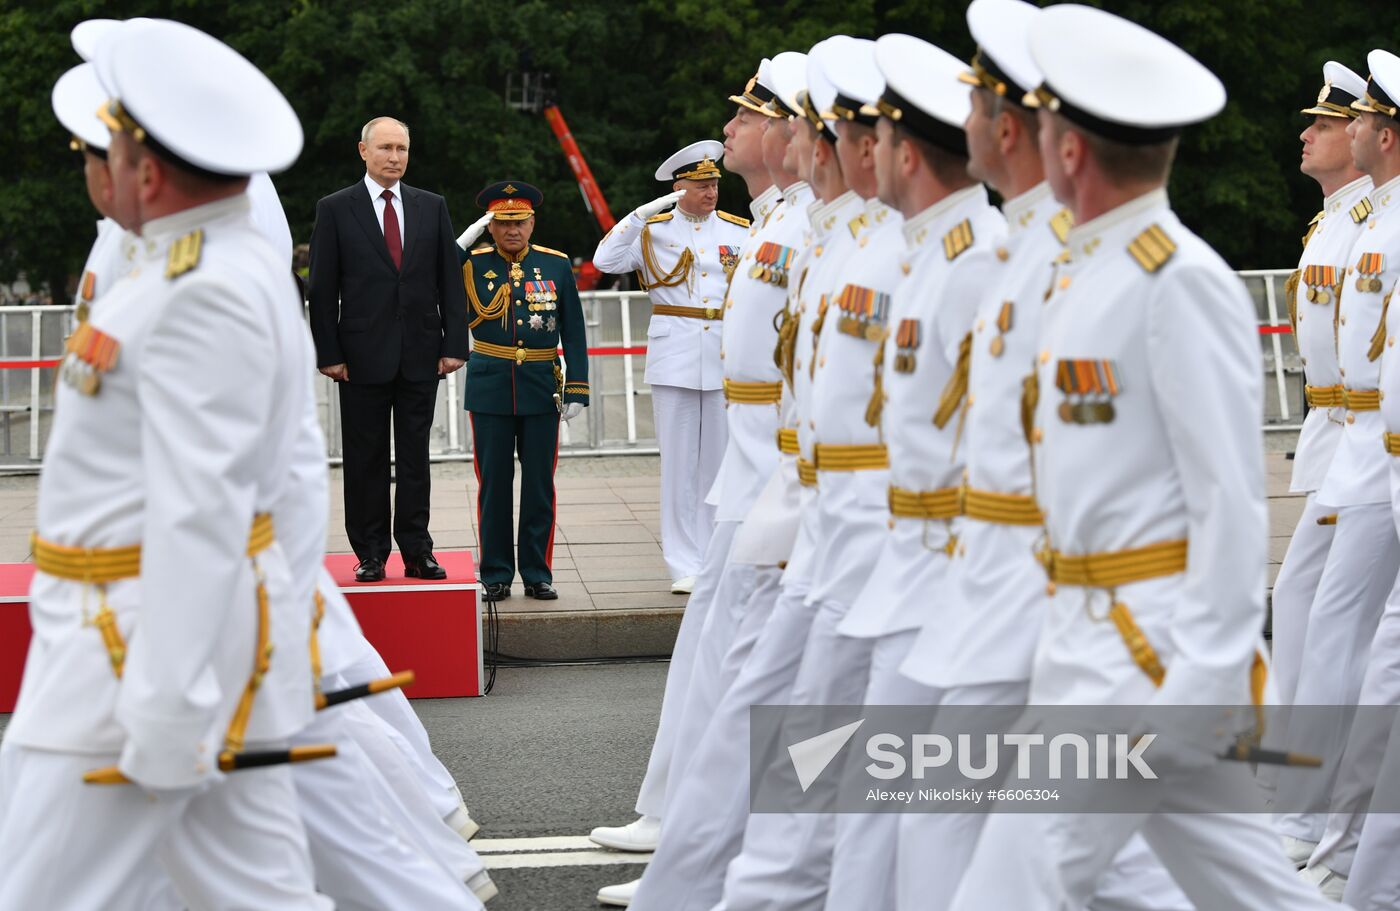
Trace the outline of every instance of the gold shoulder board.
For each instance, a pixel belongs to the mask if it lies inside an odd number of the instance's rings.
[[[531,249],[538,252],[554,255],[567,259],[569,259],[568,255],[556,249],[532,244]]]
[[[471,249],[470,255],[492,252],[495,248],[491,245],[484,245]]]
[[[166,279],[173,279],[193,270],[199,265],[202,250],[203,229],[196,230],[175,240],[169,250],[165,275]]]
[[[749,219],[743,218],[720,210],[716,210],[717,216],[722,220],[747,228],[751,223]]]
[[[1061,245],[1065,244],[1069,232],[1073,226],[1073,216],[1068,208],[1063,208],[1050,218],[1049,225],[1050,229]]]
[[[674,216],[674,212],[667,212],[652,216],[646,220],[646,224],[665,222],[671,220]]]
[[[943,242],[946,258],[950,261],[957,257],[972,245],[974,238],[972,227],[969,219],[965,219],[944,235]]]
[[[1177,248],[1175,244],[1158,225],[1153,224],[1137,236],[1128,246],[1128,251],[1141,268],[1150,273],[1156,272],[1169,260]]]
[[[1373,211],[1373,206],[1368,196],[1364,197],[1361,201],[1350,209],[1349,213],[1354,223],[1359,224],[1365,221]]]

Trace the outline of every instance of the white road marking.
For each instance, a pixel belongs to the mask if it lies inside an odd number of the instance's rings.
[[[477,839],[470,842],[481,857],[487,869],[509,869],[543,867],[576,866],[637,865],[648,863],[652,856],[650,852],[621,852],[602,848],[585,836],[548,836],[550,837]]]
[[[513,854],[486,855],[481,858],[487,869],[505,869],[539,867],[646,864],[651,858],[652,854],[627,853],[600,850],[594,851],[540,852]]]

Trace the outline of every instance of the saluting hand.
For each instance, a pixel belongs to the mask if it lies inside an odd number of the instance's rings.
[[[688,192],[683,189],[665,195],[641,206],[636,209],[634,213],[644,220],[658,213],[662,210],[676,203]]]
[[[456,242],[459,248],[465,251],[482,234],[493,217],[493,213],[488,212],[471,225],[458,237]]]
[[[441,357],[438,362],[438,370],[439,376],[446,376],[458,370],[464,366],[465,360],[448,357]]]

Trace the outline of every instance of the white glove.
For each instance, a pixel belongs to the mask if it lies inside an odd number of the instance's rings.
[[[658,213],[662,210],[678,202],[684,196],[687,191],[683,189],[665,195],[656,199],[637,208],[634,213],[639,217],[644,220]]]
[[[493,217],[493,214],[488,212],[471,225],[458,237],[456,242],[461,250],[468,250],[473,242],[485,231],[487,225]]]
[[[579,402],[570,402],[565,404],[561,413],[561,417],[567,423],[580,414],[584,406]]]

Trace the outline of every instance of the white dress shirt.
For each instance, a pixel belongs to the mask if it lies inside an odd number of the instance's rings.
[[[386,202],[382,197],[382,193],[386,189],[373,180],[367,173],[364,179],[382,233],[384,229],[384,210]],[[396,181],[392,186],[387,188],[392,195],[392,199],[398,221],[401,249],[404,241],[405,221],[405,215],[402,198],[400,181]]]

